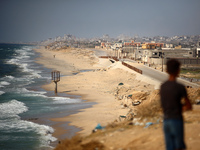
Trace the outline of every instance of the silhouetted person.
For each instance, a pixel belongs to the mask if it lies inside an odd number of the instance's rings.
[[[184,127],[183,120],[182,111],[191,110],[192,106],[188,98],[187,92],[184,86],[176,81],[176,79],[178,76],[180,72],[180,63],[175,59],[170,59],[167,63],[167,72],[169,75],[169,79],[161,85],[160,93],[161,99],[161,105],[163,110],[164,116],[163,127],[165,138],[166,150],[182,150],[186,149],[185,143],[184,140]],[[184,104],[180,103],[182,98],[184,98]]]

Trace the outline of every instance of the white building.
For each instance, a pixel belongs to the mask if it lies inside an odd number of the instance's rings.
[[[115,43],[115,44],[111,46],[111,49],[117,50],[116,49],[122,48],[122,43]]]

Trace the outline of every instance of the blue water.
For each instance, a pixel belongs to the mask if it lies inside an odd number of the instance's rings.
[[[87,107],[90,105],[85,103],[77,97],[78,98],[72,98],[60,96],[52,96],[46,91],[40,88],[40,86],[51,81],[50,72],[52,70],[44,68],[42,65],[35,63],[35,59],[40,56],[33,50],[36,46],[13,44],[0,44],[0,150],[41,150],[52,149],[50,143],[58,140],[51,134],[55,131],[51,126],[52,123],[40,124],[34,123],[30,120],[34,118],[39,119],[45,118],[45,116],[56,116],[55,114],[61,112],[65,112],[64,115],[68,114],[75,113],[78,109]],[[69,133],[70,137],[75,133]]]

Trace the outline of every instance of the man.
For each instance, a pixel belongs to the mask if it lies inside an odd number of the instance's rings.
[[[167,72],[169,75],[169,79],[161,85],[160,91],[161,101],[161,106],[163,110],[164,115],[163,128],[165,137],[166,149],[167,150],[181,150],[186,149],[186,147],[184,141],[184,129],[182,111],[191,110],[192,106],[188,98],[187,92],[184,86],[176,81],[176,79],[178,76],[180,72],[180,64],[176,59],[172,59],[167,62]],[[184,104],[180,103],[182,98],[184,98]]]

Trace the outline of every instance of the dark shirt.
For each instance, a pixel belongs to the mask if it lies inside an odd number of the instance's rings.
[[[187,93],[185,88],[182,84],[178,83],[175,81],[165,81],[161,86],[160,92],[161,100],[161,105],[163,109],[164,115],[164,119],[183,119],[182,116],[182,107],[181,100],[182,98],[187,96]]]

